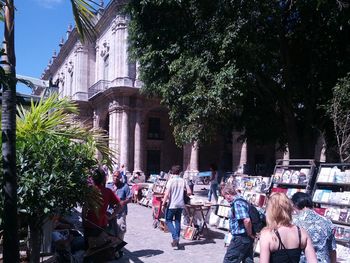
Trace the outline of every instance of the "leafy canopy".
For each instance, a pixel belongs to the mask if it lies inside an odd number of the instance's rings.
[[[327,106],[327,111],[333,123],[333,130],[337,144],[338,153],[341,162],[348,162],[350,158],[350,72],[347,76],[339,80],[337,84],[333,89],[333,97],[330,102]]]
[[[180,143],[208,139],[218,130],[244,127],[246,136],[253,140],[266,142],[278,140],[289,144],[291,156],[306,158],[313,153],[313,144],[320,130],[324,129],[324,105],[332,95],[331,91],[338,78],[343,76],[350,70],[349,53],[349,8],[340,9],[336,1],[243,1],[221,0],[216,1],[172,0],[147,1],[131,0],[128,8],[132,19],[130,29],[131,50],[132,56],[140,62],[140,76],[145,85],[144,92],[152,96],[159,96],[170,111],[170,119],[174,127],[175,136]]]

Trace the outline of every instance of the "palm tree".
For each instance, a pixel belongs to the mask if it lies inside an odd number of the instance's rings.
[[[16,164],[16,71],[15,40],[14,32],[15,10],[14,0],[0,0],[0,8],[1,10],[0,19],[4,21],[4,39],[3,46],[5,53],[2,57],[1,64],[5,72],[7,82],[2,84],[2,140],[3,189],[4,201],[4,212],[3,223],[4,229],[3,258],[5,263],[10,262],[19,262],[19,247],[17,231],[17,187]],[[70,0],[78,32],[83,40],[92,38],[94,34],[93,27],[93,21],[95,10],[96,12],[94,0]]]
[[[30,229],[29,243],[30,261],[34,263],[39,262],[40,256],[40,244],[41,228],[44,222],[58,211],[66,212],[78,203],[82,206],[87,205],[94,208],[99,206],[99,195],[96,196],[95,188],[88,186],[89,170],[98,165],[96,150],[100,153],[104,162],[112,168],[113,153],[108,147],[108,135],[101,130],[88,128],[83,123],[76,120],[77,106],[66,99],[59,100],[57,94],[35,104],[33,103],[29,109],[19,107],[17,111],[17,141],[16,145],[18,184],[18,209],[25,217]]]

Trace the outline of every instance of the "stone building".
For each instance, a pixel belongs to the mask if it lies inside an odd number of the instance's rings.
[[[172,164],[181,164],[184,170],[188,172],[207,171],[210,163],[215,162],[224,170],[232,171],[248,163],[252,168],[258,163],[273,165],[276,157],[275,146],[258,147],[239,140],[239,133],[234,132],[226,138],[219,138],[206,145],[189,144],[180,148],[175,145],[171,127],[169,121],[167,109],[160,105],[158,99],[149,99],[140,94],[141,83],[138,79],[137,64],[128,61],[128,24],[129,18],[121,14],[122,0],[112,0],[106,7],[99,10],[98,21],[96,25],[99,34],[93,44],[82,44],[79,40],[76,29],[68,28],[66,39],[61,39],[59,54],[54,53],[42,76],[46,80],[52,78],[53,82],[58,83],[60,95],[69,97],[78,103],[80,110],[80,118],[95,127],[100,127],[108,131],[110,141],[108,146],[117,151],[117,163],[125,165],[129,172],[141,171],[147,174],[168,171]],[[279,153],[279,157],[283,157],[283,153]]]

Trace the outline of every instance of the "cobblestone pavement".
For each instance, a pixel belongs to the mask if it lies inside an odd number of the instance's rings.
[[[172,241],[170,233],[165,233],[159,229],[154,229],[152,225],[152,209],[136,204],[129,204],[129,213],[127,217],[127,232],[125,236],[125,240],[128,244],[126,244],[124,257],[114,262],[129,263],[161,263],[165,262],[174,263],[212,263],[223,262],[223,258],[226,250],[224,246],[224,236],[226,231],[218,229],[214,227],[210,227],[205,237],[198,240],[188,240],[180,239],[181,248],[176,250],[171,247],[170,242]],[[195,189],[196,197],[201,196],[205,200],[208,186],[197,185]]]

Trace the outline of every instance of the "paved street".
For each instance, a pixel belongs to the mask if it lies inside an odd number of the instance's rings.
[[[131,204],[128,217],[128,231],[125,237],[125,241],[128,242],[126,249],[124,258],[116,262],[155,263],[171,262],[196,263],[201,263],[222,262],[225,251],[225,248],[223,243],[224,235],[224,231],[213,228],[210,229],[206,239],[203,238],[199,240],[192,241],[181,239],[181,244],[183,244],[183,248],[179,250],[175,250],[171,247],[170,243],[172,239],[170,233],[165,233],[158,229],[154,229],[152,226],[152,209],[135,204]]]
[[[129,212],[127,220],[128,226],[128,230],[124,239],[128,244],[125,249],[125,254],[124,258],[116,262],[135,263],[156,263],[171,262],[196,263],[211,263],[222,262],[226,250],[223,242],[225,231],[214,228],[210,228],[206,237],[199,240],[189,240],[181,239],[179,243],[183,244],[182,248],[178,250],[174,250],[170,244],[172,240],[170,233],[165,233],[159,229],[152,228],[152,209],[136,204],[129,204]],[[200,185],[195,185],[195,197],[206,200],[208,186]]]

